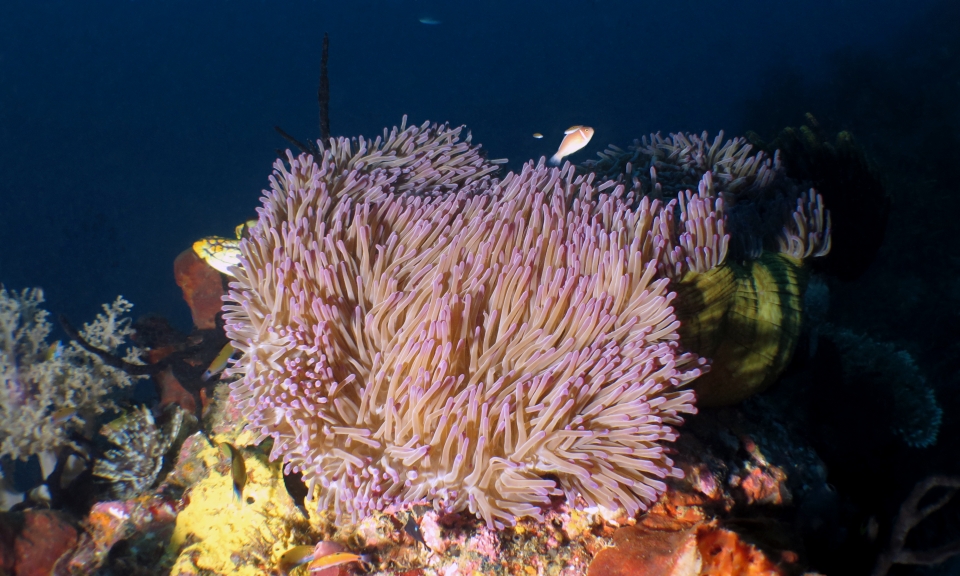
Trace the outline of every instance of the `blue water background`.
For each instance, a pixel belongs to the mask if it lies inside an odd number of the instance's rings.
[[[576,123],[595,127],[595,139],[575,160],[586,159],[611,141],[622,145],[650,131],[707,130],[738,134],[764,83],[787,72],[809,83],[828,79],[830,57],[841,50],[868,50],[898,58],[894,43],[933,3],[929,1],[853,0],[732,1],[458,2],[371,1],[345,2],[179,1],[137,2],[4,0],[0,5],[0,281],[8,287],[42,286],[52,311],[87,321],[118,293],[135,303],[137,313],[160,313],[187,330],[190,317],[171,272],[175,256],[203,235],[231,235],[234,226],[253,215],[277,150],[288,146],[272,129],[277,124],[302,140],[318,136],[316,93],[322,34],[330,32],[331,131],[338,135],[376,134],[408,113],[412,123],[433,120],[467,124],[492,157],[509,157],[511,165],[554,152],[564,129]],[[424,17],[441,21],[435,26],[419,22]]]

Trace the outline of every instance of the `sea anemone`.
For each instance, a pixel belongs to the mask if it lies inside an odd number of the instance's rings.
[[[723,139],[722,133],[712,140],[705,134],[653,134],[635,142],[626,151],[613,145],[577,169],[632,186],[628,196],[634,203],[645,198],[663,199],[669,209],[659,231],[665,242],[660,273],[676,281],[671,287],[677,292],[676,314],[681,324],[679,332],[684,347],[711,360],[711,371],[694,384],[699,406],[726,405],[739,402],[774,383],[790,361],[801,331],[804,292],[807,280],[806,259],[825,256],[831,249],[831,217],[818,193],[787,177],[778,153],[753,152],[753,146],[744,138]],[[677,217],[670,208],[679,208]]]
[[[531,163],[499,180],[490,176],[496,168],[446,126],[427,125],[392,132],[375,141],[338,139],[321,146],[322,157],[303,155],[278,161],[255,226],[241,243],[242,257],[225,308],[228,335],[243,355],[231,372],[243,376],[232,385],[231,397],[260,439],[273,438],[272,458],[283,459],[287,471],[301,472],[320,508],[351,520],[387,507],[425,501],[446,512],[469,510],[494,527],[511,525],[521,516],[540,518],[553,497],[566,496],[571,503],[625,508],[631,515],[646,507],[665,489],[664,478],[681,476],[661,444],[674,440],[683,414],[694,412],[694,394],[683,388],[700,374],[705,362],[681,350],[665,266],[695,267],[721,246],[711,233],[684,240],[663,237],[660,224],[673,217],[673,207],[646,198],[631,206],[624,198],[624,188],[609,182],[593,187],[594,176],[576,176],[570,164],[559,170]],[[690,220],[707,219],[689,204]]]

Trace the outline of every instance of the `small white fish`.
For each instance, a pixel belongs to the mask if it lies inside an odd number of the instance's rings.
[[[594,128],[583,126],[578,126],[571,127],[565,131],[566,136],[564,137],[556,154],[550,158],[549,163],[553,165],[559,165],[563,158],[581,149],[587,145],[594,134]]]
[[[420,23],[426,25],[440,25],[441,21],[428,16],[418,18]]]
[[[536,139],[542,139],[543,137],[544,136],[540,133],[533,133],[533,137]]]

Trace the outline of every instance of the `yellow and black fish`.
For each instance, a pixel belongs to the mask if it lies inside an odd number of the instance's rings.
[[[209,265],[218,271],[229,276],[234,276],[230,271],[231,267],[240,265],[240,240],[213,236],[200,239],[193,244],[193,251]]]
[[[236,447],[229,443],[221,442],[219,446],[226,456],[230,458],[231,462],[231,473],[235,498],[238,502],[242,502],[242,492],[247,480],[246,470],[243,455]]]
[[[249,220],[235,227],[236,239],[214,236],[206,237],[194,242],[193,247],[194,252],[209,265],[218,271],[229,276],[234,276],[230,271],[231,266],[240,266],[240,241],[247,236],[250,229],[257,224],[257,220]]]
[[[228,342],[213,360],[201,377],[202,381],[206,382],[210,380],[215,376],[221,373],[226,367],[229,360],[236,350],[231,343]]]

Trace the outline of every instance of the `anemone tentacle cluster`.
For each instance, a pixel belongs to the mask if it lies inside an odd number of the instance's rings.
[[[761,151],[751,155],[754,147],[743,137],[736,137],[725,141],[723,130],[711,140],[705,130],[702,134],[686,133],[674,133],[667,136],[656,133],[637,139],[625,150],[612,144],[597,154],[600,160],[588,160],[583,165],[588,169],[610,179],[624,176],[637,179],[659,195],[673,196],[687,189],[692,179],[696,180],[709,171],[719,183],[719,188],[733,194],[749,189],[765,188],[785,175],[779,153],[770,156]]]
[[[599,192],[591,177],[576,176],[571,165],[557,170],[530,163],[503,178],[467,178],[435,195],[446,175],[457,175],[442,162],[431,163],[428,177],[384,163],[373,169],[365,162],[342,161],[347,142],[340,140],[318,160],[306,155],[278,162],[257,223],[241,243],[242,255],[226,308],[227,333],[244,354],[233,371],[244,376],[233,385],[231,396],[261,438],[274,438],[273,456],[301,473],[321,507],[350,520],[387,506],[426,501],[445,511],[470,510],[494,527],[513,524],[519,516],[539,517],[553,496],[625,509],[632,514],[644,508],[666,488],[662,479],[681,475],[661,445],[674,439],[683,414],[694,413],[694,395],[684,387],[702,372],[704,360],[680,350],[668,279],[658,273],[667,241],[658,229],[671,210],[657,201],[643,201],[634,209],[623,200],[623,186]],[[396,148],[391,139],[421,140],[421,133],[445,129],[426,125],[396,132],[361,153]],[[484,171],[475,147],[462,148],[467,164]],[[678,243],[681,260],[697,242]]]
[[[793,227],[788,222],[800,202],[806,205],[820,203],[821,212],[802,213],[804,226],[808,218],[821,217],[820,227],[810,229],[816,236],[803,239],[812,251],[803,257],[821,256],[829,252],[829,216],[822,208],[822,200],[816,192],[804,188],[788,177],[778,151],[771,155],[758,151],[742,136],[725,140],[723,130],[711,140],[707,133],[676,133],[666,136],[656,133],[637,140],[625,150],[612,144],[598,154],[599,159],[586,161],[579,171],[596,173],[601,178],[632,184],[632,198],[648,197],[667,200],[681,197],[691,189],[698,189],[701,196],[714,197],[726,204],[724,219],[734,242],[729,248],[736,260],[751,260],[759,258],[764,250],[775,252],[779,251],[784,226]]]

